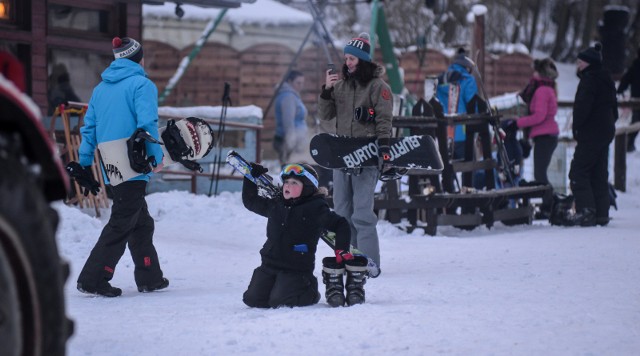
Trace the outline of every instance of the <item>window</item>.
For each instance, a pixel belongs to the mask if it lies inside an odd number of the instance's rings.
[[[15,18],[15,0],[0,0],[0,20],[5,21],[13,21]]]
[[[71,31],[78,32],[87,32],[95,34],[106,34],[110,32],[110,22],[111,12],[105,9],[87,9],[69,6],[68,5],[50,4],[47,12],[49,29],[54,31],[59,30],[62,32],[67,32]]]
[[[113,55],[103,55],[77,49],[72,50],[60,48],[53,48],[48,51],[49,75],[47,88],[49,104],[48,114],[51,115],[56,105],[66,101],[73,101],[88,102],[91,96],[93,89],[101,80],[101,74],[113,59]]]

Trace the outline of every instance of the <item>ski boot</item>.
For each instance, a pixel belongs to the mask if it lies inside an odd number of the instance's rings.
[[[346,287],[347,295],[346,300],[348,305],[351,306],[357,304],[363,304],[365,301],[365,296],[364,285],[366,282],[367,273],[368,267],[367,269],[368,260],[362,256],[354,256],[354,259],[346,262],[345,264],[347,274]]]
[[[595,210],[591,208],[583,208],[572,215],[567,217],[565,224],[565,226],[574,226],[589,227],[596,226],[597,222],[595,214]]]
[[[344,275],[345,269],[343,264],[338,264],[335,257],[325,257],[322,262],[323,266],[322,270],[323,282],[326,286],[325,298],[328,304],[332,307],[344,306],[345,301],[343,276]]]

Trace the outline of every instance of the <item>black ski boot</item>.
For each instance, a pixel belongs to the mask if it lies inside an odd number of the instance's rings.
[[[142,286],[138,286],[138,291],[142,293],[147,293],[167,288],[169,285],[169,281],[168,279],[163,277],[160,281],[153,285],[149,286],[146,285]]]
[[[77,290],[83,293],[90,294],[98,295],[106,297],[118,297],[122,294],[122,290],[119,288],[113,287],[107,282],[103,283],[97,287],[88,287],[79,282],[77,284]]]
[[[327,257],[322,260],[323,265],[322,274],[323,278],[323,282],[326,286],[325,298],[328,304],[332,307],[344,306],[345,301],[343,276],[345,269],[343,264],[338,264],[335,257]]]
[[[568,217],[566,221],[565,226],[574,226],[589,227],[596,226],[597,222],[595,214],[595,210],[591,208],[584,208],[578,211],[573,215]]]
[[[357,304],[363,304],[365,301],[365,297],[364,284],[366,283],[367,273],[367,267],[368,261],[365,257],[359,256],[354,256],[354,260],[346,261],[345,265],[347,274],[346,286],[347,296],[347,304],[350,306]]]

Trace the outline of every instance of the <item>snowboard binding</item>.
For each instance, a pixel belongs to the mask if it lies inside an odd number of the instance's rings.
[[[202,168],[195,160],[205,157],[213,147],[214,135],[212,130],[208,123],[202,119],[194,117],[189,117],[177,122],[172,119],[167,122],[166,130],[162,131],[161,136],[171,159],[175,162],[181,163],[186,169],[202,172]]]
[[[146,174],[150,173],[157,164],[155,156],[151,156],[147,157],[146,146],[147,141],[152,143],[163,144],[154,138],[146,131],[141,128],[138,128],[127,141],[128,156],[131,168],[137,173]]]

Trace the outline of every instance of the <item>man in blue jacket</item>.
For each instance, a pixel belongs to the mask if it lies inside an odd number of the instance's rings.
[[[447,70],[438,77],[438,85],[436,94],[437,98],[442,104],[445,114],[453,115],[456,114],[465,114],[469,112],[468,105],[477,94],[478,90],[475,79],[471,74],[474,64],[465,54],[464,49],[460,48],[457,53],[452,63]],[[455,128],[451,127],[455,131],[448,133],[449,138],[453,138],[454,143],[453,151],[451,155],[453,159],[460,159],[465,158],[465,149],[466,131],[464,125],[457,125]]]
[[[115,59],[102,74],[102,82],[96,86],[91,97],[81,130],[82,140],[79,150],[79,170],[85,170],[92,164],[95,150],[100,143],[131,137],[137,129],[142,129],[158,140],[157,88],[154,83],[145,76],[142,45],[134,39],[115,37],[112,42]],[[115,268],[127,245],[130,251],[135,267],[134,276],[139,292],[150,292],[168,287],[169,282],[163,275],[156,250],[153,244],[154,220],[149,214],[145,197],[146,188],[151,172],[132,178],[113,187],[113,202],[110,219],[101,234],[78,278],[77,289],[82,292],[110,297],[121,296],[121,289],[111,286],[109,282],[113,276]],[[159,144],[146,142],[146,156],[154,156],[157,162],[162,162],[163,153]],[[158,163],[152,171],[158,171],[163,165]],[[93,194],[98,192],[94,185]],[[72,168],[68,168],[73,177]]]

